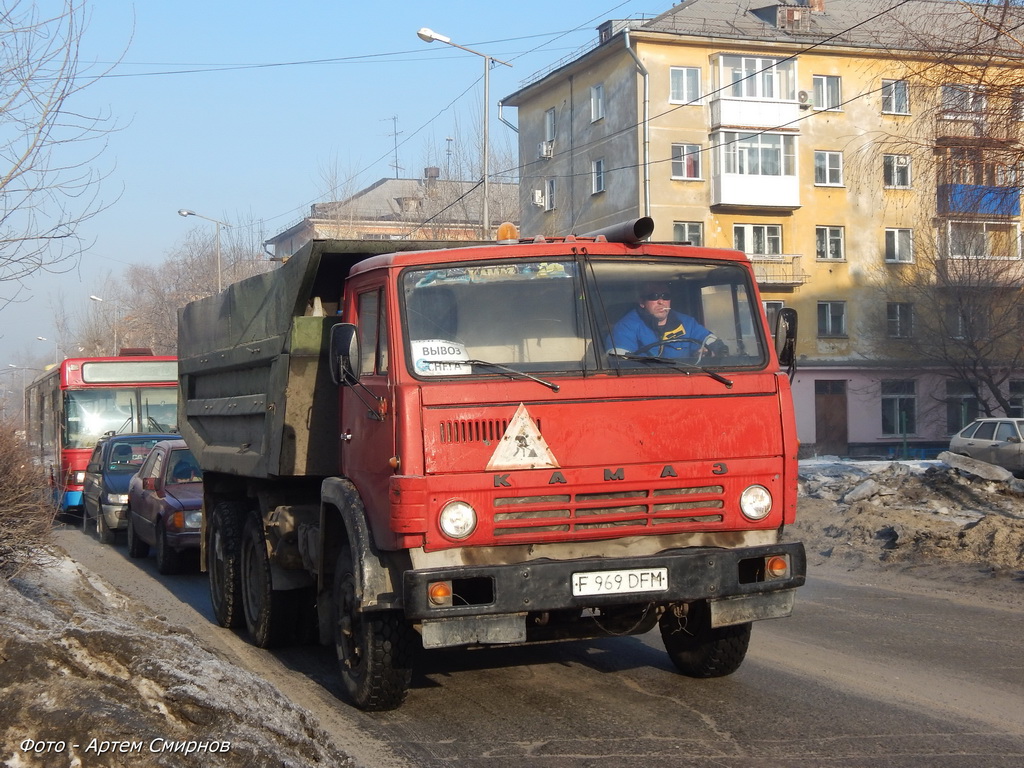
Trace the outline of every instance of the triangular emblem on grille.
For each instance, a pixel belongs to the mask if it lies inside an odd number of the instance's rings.
[[[520,403],[515,414],[509,424],[490,459],[487,467],[488,471],[503,470],[547,468],[557,468],[559,465],[524,404]]]

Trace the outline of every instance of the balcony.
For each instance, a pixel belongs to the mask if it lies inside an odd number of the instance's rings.
[[[734,128],[767,129],[783,128],[791,124],[796,124],[803,113],[798,102],[748,98],[741,99],[733,98],[719,98],[711,101],[710,105],[711,117],[711,127],[713,131],[723,127]]]
[[[940,216],[963,215],[994,217],[1020,217],[1020,190],[1015,187],[1007,187],[965,184],[944,184],[937,187],[937,209]]]
[[[800,186],[797,176],[761,175],[714,173],[712,177],[712,205],[751,209],[775,209],[792,210],[800,207]]]
[[[1019,142],[1021,137],[1020,123],[1011,119],[1006,115],[978,113],[959,113],[947,111],[937,115],[935,133],[937,144],[941,146],[970,146],[994,143],[1012,144]]]
[[[783,255],[775,257],[766,257],[755,254],[748,254],[755,274],[756,281],[760,287],[794,287],[803,285],[807,282],[808,276],[800,267],[801,255]]]

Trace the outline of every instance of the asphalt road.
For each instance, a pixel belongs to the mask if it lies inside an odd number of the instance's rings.
[[[196,572],[170,577],[158,575],[153,560],[129,560],[124,543],[106,547],[75,528],[58,531],[58,542],[76,560],[169,621],[187,626],[205,643],[270,680],[291,700],[311,711],[335,742],[363,765],[383,768],[451,766],[620,766],[624,768],[675,765],[715,768],[734,766],[958,766],[1017,767],[1024,764],[1024,613],[1009,605],[959,594],[955,585],[923,591],[909,580],[812,568],[807,585],[799,591],[795,616],[756,624],[746,662],[736,674],[720,680],[691,680],[674,673],[656,630],[644,636],[515,648],[424,652],[406,704],[397,712],[364,714],[343,703],[332,650],[311,646],[267,652],[247,644],[245,636],[213,625],[205,576]],[[1009,588],[1024,590],[1017,580]]]

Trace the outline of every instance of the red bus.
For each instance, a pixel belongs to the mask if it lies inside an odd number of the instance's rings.
[[[145,432],[177,432],[177,357],[148,354],[130,354],[125,351],[117,357],[69,358],[39,376],[27,387],[25,392],[26,438],[38,462],[49,469],[55,500],[61,513],[80,512],[82,505],[82,484],[88,459],[98,439],[108,433]]]

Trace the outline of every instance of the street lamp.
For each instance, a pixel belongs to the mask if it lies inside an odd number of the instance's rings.
[[[113,353],[116,357],[118,353],[118,331],[119,309],[119,302],[115,298],[114,303],[113,336]],[[95,295],[90,295],[88,299],[100,303],[104,303],[104,299]]]
[[[488,116],[489,104],[489,73],[493,62],[511,67],[511,64],[453,42],[449,37],[439,34],[425,27],[418,30],[417,35],[420,39],[428,43],[437,41],[482,57],[484,61],[484,87],[482,120],[483,124],[482,140],[483,186],[482,229],[482,240],[490,240],[489,197],[489,124]]]
[[[54,341],[54,345],[55,353],[54,351],[55,365],[60,364],[59,351],[59,339],[55,337]],[[38,336],[37,335],[36,339],[42,341],[48,341],[48,337]]]
[[[220,293],[222,289],[221,249],[221,227],[230,227],[230,225],[216,219],[199,214],[194,211],[187,209],[179,209],[178,214],[183,217],[194,216],[211,222],[216,225],[216,253],[217,275],[217,292]]]

